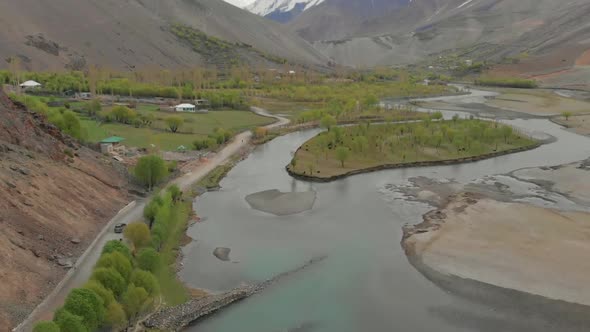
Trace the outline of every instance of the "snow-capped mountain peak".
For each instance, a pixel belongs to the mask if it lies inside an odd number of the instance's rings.
[[[288,13],[295,11],[299,13],[304,11],[321,3],[325,0],[256,0],[255,2],[244,8],[251,12],[259,15],[264,16]]]

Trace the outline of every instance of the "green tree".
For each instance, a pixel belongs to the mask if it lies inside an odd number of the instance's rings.
[[[150,232],[149,227],[145,224],[141,222],[136,222],[130,224],[125,228],[124,233],[125,238],[132,242],[135,252],[150,243]]]
[[[329,115],[325,115],[321,120],[320,122],[320,126],[330,131],[332,127],[336,125],[336,120],[333,116]]]
[[[86,326],[88,330],[92,331],[100,326],[104,319],[104,301],[95,293],[92,290],[83,288],[78,288],[72,290],[65,299],[64,305],[64,309],[75,315],[82,317],[84,325]]]
[[[184,123],[184,119],[182,117],[176,116],[169,116],[171,117],[167,117],[166,120],[165,120],[168,126],[172,133],[176,133],[182,125]]]
[[[137,117],[137,113],[134,111],[124,106],[117,106],[111,111],[111,115],[114,117],[115,121],[126,124],[132,123],[133,120]]]
[[[344,167],[344,163],[349,157],[349,149],[341,146],[342,147],[338,147],[335,152],[336,154],[336,158],[341,162],[341,166]]]
[[[53,321],[59,326],[61,332],[87,332],[89,331],[83,322],[83,318],[74,314],[63,308],[56,310]]]
[[[138,314],[144,311],[149,303],[149,294],[144,288],[140,287],[130,284],[128,288],[122,297],[122,303],[127,315],[130,319],[134,320]]]
[[[145,248],[140,250],[137,256],[137,264],[140,269],[154,273],[158,269],[160,262],[160,255],[155,249],[151,248]]]
[[[55,322],[51,321],[41,321],[34,325],[33,332],[60,332],[60,328],[59,327]]]
[[[127,324],[127,317],[122,305],[117,302],[113,302],[109,304],[106,310],[105,321],[108,325],[114,329],[112,330],[118,331],[122,328]]]
[[[156,120],[155,115],[154,115],[150,113],[148,114],[143,114],[139,116],[139,120],[141,121],[143,126],[150,127],[151,127],[154,121]]]
[[[93,99],[93,100],[89,102],[87,106],[87,110],[88,116],[93,117],[100,113],[102,109],[102,107],[100,101],[97,99]]]
[[[572,112],[566,111],[565,110],[562,114],[562,116],[566,119],[564,120],[569,121],[569,119],[572,115]]]
[[[114,295],[112,291],[105,288],[102,284],[95,280],[89,280],[84,286],[84,288],[91,290],[99,296],[103,301],[104,306],[105,308],[113,302],[115,301]]]
[[[151,155],[149,156],[145,156],[140,158],[134,170],[135,177],[150,190],[167,176],[167,169],[166,164],[163,159],[158,156]]]
[[[130,259],[131,259],[131,253],[129,249],[125,244],[118,240],[110,240],[104,246],[101,254],[106,254],[114,252],[118,252],[122,254],[126,257]]]
[[[83,139],[82,128],[78,116],[74,112],[70,111],[66,111],[62,116],[63,122],[63,126],[62,130],[67,134],[79,140]]]
[[[355,139],[355,143],[359,152],[363,153],[367,150],[369,146],[369,142],[366,136],[357,136]]]
[[[119,252],[112,252],[114,253],[103,254],[100,258],[95,267],[112,268],[116,270],[127,282],[131,274],[133,268],[131,262],[128,257],[123,254]],[[135,224],[129,225],[131,226]]]
[[[135,270],[131,277],[131,283],[138,287],[141,287],[145,289],[151,297],[156,296],[159,292],[159,285],[154,275],[150,272],[142,270]]]
[[[144,208],[143,214],[145,219],[149,222],[149,228],[151,229],[155,220],[160,204],[154,199],[152,199]]]
[[[182,192],[178,186],[179,185],[173,184],[166,189],[171,195],[173,201],[176,202],[182,197]]]
[[[438,111],[435,112],[431,114],[431,119],[434,120],[439,120],[443,119],[443,115],[442,112]]]
[[[501,132],[505,142],[506,143],[508,142],[508,138],[513,134],[513,128],[510,126],[505,125],[501,127]]]
[[[125,280],[115,269],[111,268],[98,268],[93,271],[93,273],[90,280],[95,280],[102,284],[106,289],[111,290],[116,297],[120,296],[125,290],[126,286]]]

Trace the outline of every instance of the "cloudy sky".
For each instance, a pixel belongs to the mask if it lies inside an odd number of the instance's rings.
[[[243,7],[255,1],[253,0],[224,0],[227,2],[239,7]]]

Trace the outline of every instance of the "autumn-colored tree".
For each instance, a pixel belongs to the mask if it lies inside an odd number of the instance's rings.
[[[115,331],[119,330],[125,326],[127,322],[127,317],[122,305],[117,302],[113,302],[108,305],[106,311],[105,318],[105,322]]]
[[[150,298],[148,292],[144,288],[140,287],[130,284],[126,291],[122,297],[122,303],[128,317],[133,320],[137,317],[137,315],[145,310],[149,303]]]
[[[141,222],[136,222],[130,224],[125,228],[124,233],[125,238],[129,240],[133,245],[135,251],[139,250],[150,243],[150,232],[149,227],[145,224]]]

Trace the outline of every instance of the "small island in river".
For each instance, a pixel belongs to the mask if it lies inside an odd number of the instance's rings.
[[[456,117],[449,121],[439,120],[443,115],[435,113],[432,117],[435,121],[428,119],[420,122],[373,124],[369,123],[346,127],[332,127],[303,144],[296,152],[291,162],[287,167],[287,171],[293,176],[313,181],[330,181],[356,174],[393,168],[440,165],[470,162],[539,147],[539,142],[516,130],[512,127],[500,123],[475,119],[460,119]]]

